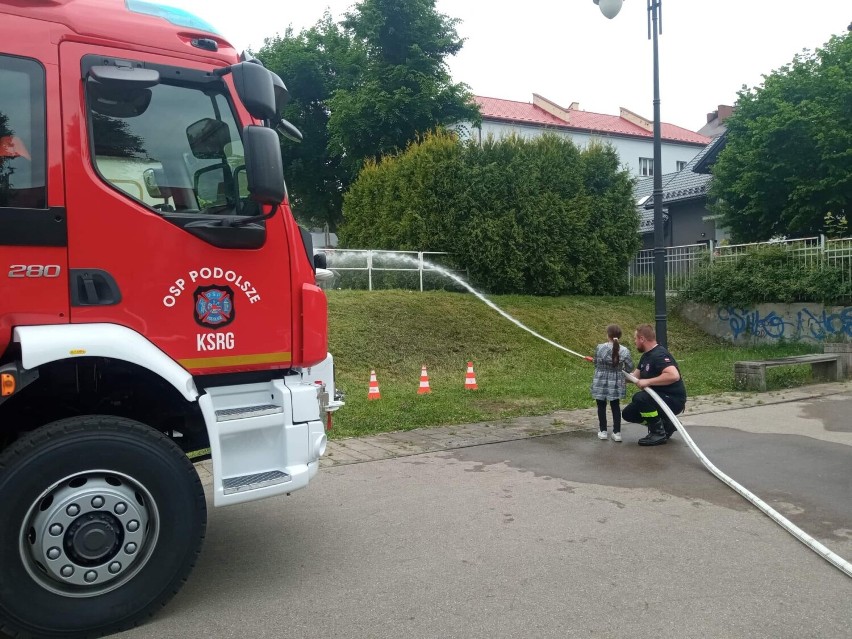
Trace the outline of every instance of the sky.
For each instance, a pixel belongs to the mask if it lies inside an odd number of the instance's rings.
[[[465,41],[462,51],[447,61],[454,81],[466,83],[475,95],[530,102],[534,92],[564,107],[576,102],[586,111],[617,115],[621,106],[652,120],[653,116],[653,56],[647,29],[647,1],[626,0],[621,11],[612,21],[605,18],[592,0],[437,0],[437,10],[461,21],[456,30]],[[707,115],[721,104],[733,104],[742,85],[753,87],[762,83],[762,76],[786,64],[800,51],[822,47],[832,35],[843,35],[852,21],[852,2],[845,0],[665,0],[662,4],[662,33],[659,37],[661,120],[696,131],[707,122]],[[315,25],[327,8],[336,21],[355,4],[354,0],[158,0],[189,10],[216,27],[239,49],[260,49],[265,38],[284,32],[289,24],[297,31]]]

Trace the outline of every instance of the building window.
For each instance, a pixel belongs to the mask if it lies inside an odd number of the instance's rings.
[[[676,164],[676,171],[679,172],[683,170],[686,166],[688,162],[682,161],[677,161]]]
[[[653,159],[649,158],[639,157],[639,175],[643,177],[648,177],[653,176]]]

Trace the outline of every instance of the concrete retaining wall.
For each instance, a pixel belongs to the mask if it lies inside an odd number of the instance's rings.
[[[690,303],[685,304],[680,311],[683,316],[698,325],[707,332],[737,344],[767,344],[776,343],[780,340],[807,342],[826,345],[825,352],[841,352],[827,350],[830,344],[836,344],[836,348],[841,349],[852,345],[852,306],[840,307],[827,307],[821,304],[761,304],[746,308]],[[852,358],[847,365],[852,369]]]

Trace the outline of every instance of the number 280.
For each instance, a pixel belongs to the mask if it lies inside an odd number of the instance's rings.
[[[8,278],[54,278],[59,277],[61,270],[60,265],[10,265],[10,269],[8,273]]]

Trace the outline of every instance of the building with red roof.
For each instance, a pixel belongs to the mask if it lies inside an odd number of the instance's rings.
[[[653,176],[653,122],[625,108],[621,108],[618,116],[582,111],[576,102],[565,108],[535,93],[531,103],[479,96],[474,96],[482,115],[482,126],[471,130],[471,135],[481,140],[491,136],[498,138],[514,134],[523,137],[535,137],[547,131],[571,138],[578,146],[584,146],[593,140],[612,144],[625,167],[636,177]],[[663,122],[661,126],[662,168],[664,174],[679,171],[711,142],[711,138],[678,126]]]

